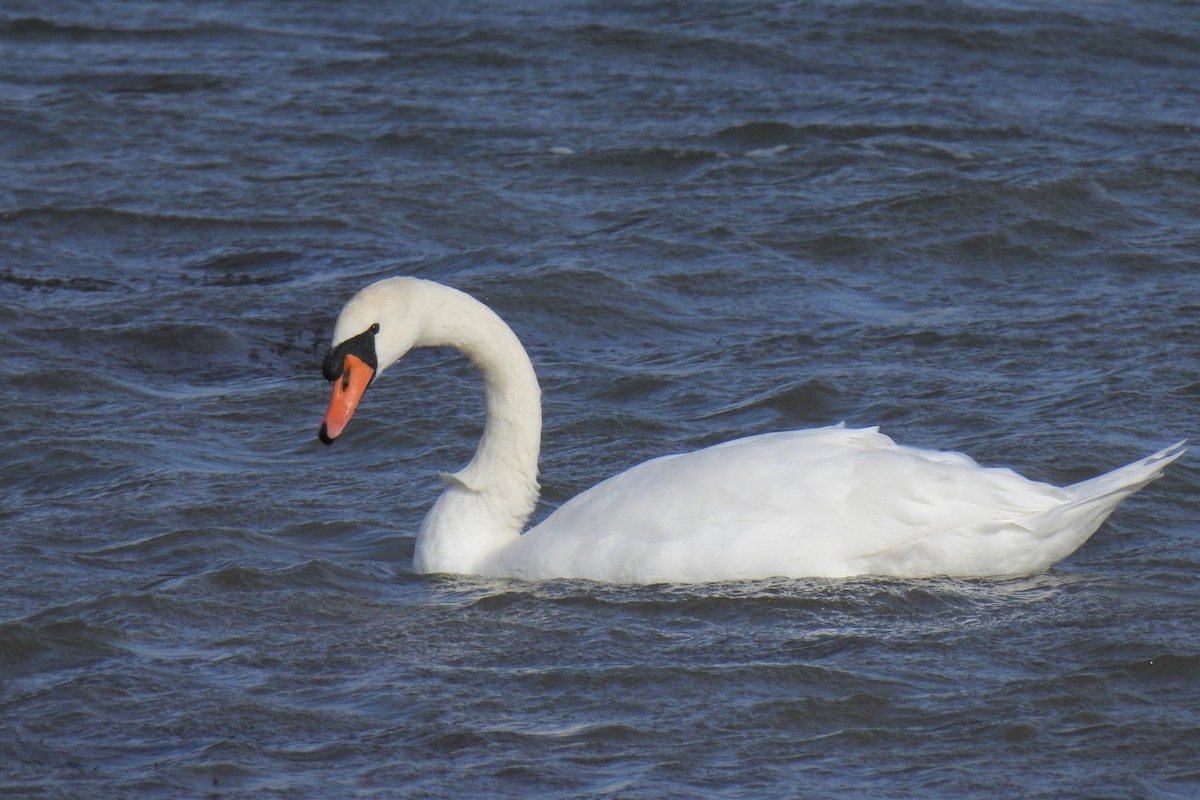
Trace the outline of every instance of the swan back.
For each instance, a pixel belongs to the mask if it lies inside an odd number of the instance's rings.
[[[1026,479],[1009,469],[980,467],[966,455],[899,446],[876,429],[835,427],[760,435],[685,454],[654,459],[607,480],[573,499],[487,565],[487,573],[535,579],[567,576],[628,583],[693,582],[774,577],[843,577],[873,573],[903,577],[1013,575],[1041,571],[1077,548],[1125,495],[1152,478],[1144,469],[1122,474],[1105,487],[1124,486],[1103,500]],[[1089,510],[1073,516],[1072,506]]]

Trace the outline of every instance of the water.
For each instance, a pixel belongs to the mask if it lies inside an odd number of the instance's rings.
[[[852,580],[629,588],[566,582],[531,585],[412,575],[412,534],[437,491],[436,471],[463,465],[480,430],[481,386],[463,358],[437,351],[415,354],[373,389],[343,440],[326,449],[314,437],[328,394],[319,367],[337,309],[362,284],[394,273],[436,278],[479,295],[506,317],[529,347],[546,390],[543,515],[568,496],[641,459],[760,431],[834,423],[877,424],[905,443],[956,450],[1057,483],[1081,479],[1191,435],[1200,391],[1197,248],[1200,16],[1185,2],[683,3],[9,3],[0,12],[0,339],[6,438],[0,450],[4,558],[0,562],[0,795],[16,797],[1057,798],[1195,797],[1200,787],[1199,475],[1190,455],[1121,509],[1085,548],[1047,574],[1008,582]]]

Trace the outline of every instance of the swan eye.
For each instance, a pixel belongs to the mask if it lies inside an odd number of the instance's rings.
[[[374,323],[369,330],[373,334],[378,334],[380,330],[380,323]]]

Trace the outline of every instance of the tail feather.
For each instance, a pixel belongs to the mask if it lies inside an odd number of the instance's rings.
[[[1074,498],[1067,506],[1077,506],[1095,503],[1114,498],[1110,505],[1115,506],[1119,502],[1161,476],[1166,467],[1180,457],[1186,450],[1187,440],[1183,440],[1140,460],[1098,476],[1066,487],[1065,491]]]
[[[1064,488],[1068,498],[1065,502],[1028,520],[1023,526],[1042,535],[1044,543],[1037,550],[1037,564],[1033,564],[1030,573],[1047,568],[1073,553],[1099,528],[1122,501],[1160,476],[1165,468],[1185,452],[1186,439],[1145,458],[1109,472]]]

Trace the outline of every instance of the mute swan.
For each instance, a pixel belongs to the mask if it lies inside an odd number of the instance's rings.
[[[452,346],[464,352],[482,372],[486,390],[486,425],[475,455],[465,469],[444,477],[446,487],[419,529],[413,558],[416,571],[525,579],[579,578],[614,583],[683,583],[775,577],[842,577],[858,575],[987,577],[1025,575],[1044,570],[1080,547],[1122,500],[1151,481],[1184,452],[1182,442],[1120,469],[1064,488],[1027,480],[1009,469],[980,467],[966,455],[900,446],[874,428],[831,427],[756,435],[685,454],[656,458],[609,478],[564,504],[539,525],[521,535],[538,497],[537,470],[541,429],[540,391],[532,364],[515,334],[492,310],[463,292],[425,280],[399,277],[380,281],[360,291],[342,310],[322,369],[334,392],[318,436],[328,445],[343,432],[368,384],[415,346]]]

